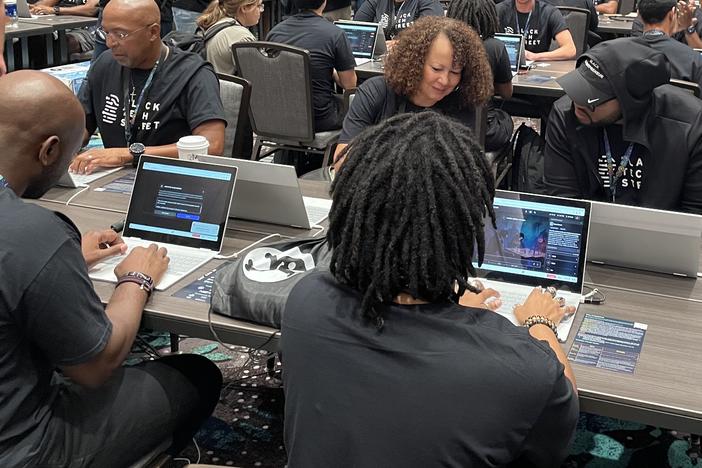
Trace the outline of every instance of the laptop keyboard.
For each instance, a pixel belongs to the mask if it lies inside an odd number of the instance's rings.
[[[168,251],[168,255],[170,259],[167,270],[167,274],[183,275],[189,272],[203,262],[205,256],[201,255],[195,255],[183,250],[174,250],[172,246],[165,246]],[[123,260],[133,247],[138,246],[147,246],[151,243],[128,242],[128,249],[126,255],[119,255],[112,257],[100,262],[99,266],[101,270],[108,268],[113,269]]]

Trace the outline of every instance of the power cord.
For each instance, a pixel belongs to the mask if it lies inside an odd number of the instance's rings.
[[[274,237],[285,237],[278,233],[274,233],[266,236],[256,241],[244,248],[240,250],[229,255],[219,255],[215,256],[215,259],[227,259],[238,258],[239,255],[245,251],[270,239]]]
[[[583,287],[590,289],[590,291],[582,295],[580,301],[582,303],[596,304],[598,305],[604,303],[606,298],[605,294],[596,288],[590,288],[587,286]]]
[[[90,186],[88,185],[81,185],[81,190],[74,194],[66,201],[65,205],[68,206],[69,206],[71,201],[79,195],[90,188]]]

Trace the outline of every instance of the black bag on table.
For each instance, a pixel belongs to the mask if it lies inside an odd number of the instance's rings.
[[[280,328],[284,309],[291,290],[307,272],[317,269],[328,269],[331,257],[326,237],[314,238],[283,241],[255,248],[249,251],[242,257],[224,267],[216,273],[213,286],[210,305],[212,312],[230,317],[276,328]]]

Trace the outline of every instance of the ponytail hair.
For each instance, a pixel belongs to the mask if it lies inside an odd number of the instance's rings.
[[[255,0],[213,0],[208,6],[202,14],[196,21],[198,26],[206,30],[222,19],[227,18],[236,19],[236,15],[239,11],[241,7],[255,3]]]

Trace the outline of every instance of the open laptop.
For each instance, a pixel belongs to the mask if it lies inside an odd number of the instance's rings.
[[[592,208],[588,260],[595,263],[626,267],[695,278],[699,269],[699,256],[702,231],[702,216],[698,215],[592,201]]]
[[[148,246],[153,243],[167,248],[170,261],[166,273],[156,289],[165,289],[213,258],[221,251],[237,173],[237,167],[142,155],[138,167],[124,227],[123,239],[130,249],[136,246]],[[89,272],[91,279],[117,282],[112,269],[125,257],[117,256],[96,265]]]
[[[490,220],[486,217],[485,236],[485,254],[483,264],[479,267],[474,257],[474,266],[479,268],[479,279],[485,286],[495,288],[501,295],[502,305],[497,312],[517,324],[513,311],[513,306],[524,302],[535,286],[554,287],[558,290],[557,296],[563,297],[568,305],[578,307],[582,293],[587,247],[590,212],[590,202],[514,192],[498,191],[493,204],[495,212],[497,229],[493,228]],[[573,322],[572,316],[561,322],[558,328],[558,339],[565,342]]]
[[[197,155],[197,160],[202,162],[235,166],[238,167],[238,178],[234,194],[235,201],[232,205],[230,216],[236,218],[292,226],[309,229],[327,218],[331,207],[332,200],[302,196],[295,168],[291,166],[264,162],[204,155]]]
[[[344,31],[350,43],[353,55],[356,61],[356,67],[371,61],[374,57],[384,54],[386,50],[385,40],[382,28],[376,23],[343,20],[339,20],[334,23]]]
[[[523,37],[518,34],[496,33],[494,37],[504,43],[506,49],[508,54],[512,76],[514,76],[518,73],[523,54]]]
[[[101,168],[89,174],[81,174],[73,173],[68,171],[61,177],[57,183],[58,186],[70,188],[87,187],[94,181],[120,170],[121,166],[117,168]]]
[[[16,3],[17,10],[17,14],[18,18],[38,18],[41,16],[31,14],[27,0],[17,0]]]

